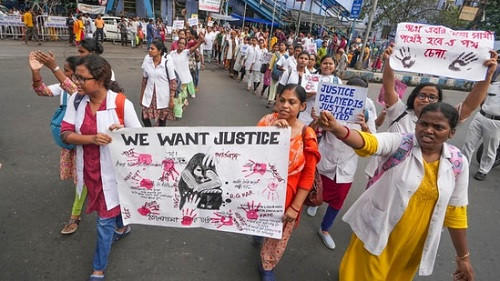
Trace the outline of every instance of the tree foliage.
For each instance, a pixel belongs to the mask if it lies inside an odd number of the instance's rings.
[[[499,1],[494,1],[490,0],[485,8],[485,20],[477,22],[477,26],[471,26],[474,28],[481,30],[485,30],[494,31],[496,36],[497,40],[500,40],[500,5]],[[478,17],[479,21],[482,17]],[[472,25],[476,25],[473,22]]]
[[[429,22],[430,24],[441,25],[457,30],[461,30],[465,29],[469,26],[469,22],[467,21],[461,20],[459,19],[460,13],[460,7],[455,6],[451,6],[447,8],[449,9],[444,9],[439,12],[434,19]]]
[[[376,11],[373,21],[374,27],[391,26],[394,30],[398,23],[405,22],[428,23],[434,19],[439,12],[437,8],[437,4],[438,0],[378,0]],[[365,15],[370,14],[373,6],[374,0],[365,0],[363,11]]]

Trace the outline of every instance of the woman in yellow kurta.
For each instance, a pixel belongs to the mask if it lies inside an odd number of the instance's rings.
[[[318,123],[325,129],[330,131],[348,145],[354,148],[359,155],[364,156],[375,154],[388,156],[388,160],[397,151],[401,152],[403,140],[411,143],[404,157],[400,157],[396,164],[379,168],[380,175],[360,197],[347,212],[343,219],[350,224],[354,232],[349,246],[341,262],[339,280],[396,280],[400,281],[412,280],[419,266],[421,275],[430,275],[434,264],[442,226],[448,227],[457,255],[457,269],[454,273],[458,280],[474,280],[474,274],[469,258],[469,253],[466,238],[467,218],[466,213],[468,178],[468,162],[457,149],[445,143],[447,139],[453,136],[455,127],[458,122],[458,112],[450,105],[443,103],[434,103],[423,109],[417,123],[414,135],[405,135],[398,133],[387,133],[374,135],[350,130],[338,124],[330,112],[322,112]]]
[[[73,32],[75,36],[75,41],[76,45],[79,45],[81,40],[83,40],[84,30],[84,26],[81,15],[78,15],[76,20],[73,25]]]

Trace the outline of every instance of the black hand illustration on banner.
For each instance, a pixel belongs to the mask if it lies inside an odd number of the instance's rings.
[[[203,209],[207,209],[218,210],[222,204],[222,190],[221,188],[222,184],[216,172],[216,168],[214,164],[213,158],[203,153],[197,153],[189,160],[186,168],[182,171],[179,183],[179,190],[180,198],[179,209],[182,209],[189,197],[194,194],[197,194],[199,198],[199,202],[196,208]]]
[[[404,47],[400,49],[399,50],[400,55],[399,57],[396,53],[395,58],[399,60],[400,60],[404,68],[411,68],[415,63],[416,62],[414,58],[415,56],[412,55],[410,51],[410,47]]]
[[[465,52],[463,52],[453,61],[451,63],[448,67],[449,69],[453,71],[459,71],[468,70],[472,69],[470,68],[465,69],[464,67],[473,62],[478,60],[477,56],[472,52],[465,54]]]

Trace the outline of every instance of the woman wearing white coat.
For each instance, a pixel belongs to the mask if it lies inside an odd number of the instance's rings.
[[[251,46],[248,47],[245,60],[245,71],[248,76],[247,87],[247,91],[250,91],[253,83],[253,91],[257,91],[256,90],[262,80],[262,73],[260,72],[262,51],[260,47],[257,44],[258,40],[254,37],[250,38]],[[263,39],[261,44],[259,41],[259,44],[263,45]]]
[[[337,215],[341,209],[351,187],[353,183],[358,161],[358,157],[353,150],[329,132],[324,132],[323,137],[319,145],[321,159],[317,166],[319,172],[323,183],[323,200],[328,204],[326,212],[323,217],[319,232],[318,232],[326,247],[333,250],[335,246],[334,240],[329,233]],[[375,133],[376,128],[375,123],[375,118],[369,115],[360,114],[357,118],[357,122],[349,122],[337,121],[342,125],[346,126],[350,129],[360,130],[364,132],[368,132]],[[368,88],[368,82],[358,77],[353,77],[347,83],[347,85]],[[318,207],[309,207],[307,210],[308,215],[315,216]],[[322,67],[322,74],[326,66],[325,63]],[[367,112],[367,107],[365,106],[365,112]],[[365,120],[365,116],[370,116],[366,119]],[[314,116],[316,120],[318,116]]]
[[[130,227],[124,227],[121,215],[116,181],[109,149],[107,146],[113,139],[105,132],[122,127],[141,127],[132,103],[121,94],[117,94],[113,89],[118,88],[116,82],[111,82],[111,68],[108,62],[100,56],[90,55],[83,58],[78,62],[73,79],[77,86],[79,95],[72,95],[67,104],[75,104],[75,97],[84,95],[76,109],[72,106],[68,106],[65,116],[61,125],[61,137],[65,143],[76,145],[77,153],[77,190],[81,192],[84,182],[87,188],[89,198],[86,213],[97,212],[97,242],[93,262],[93,270],[90,280],[103,280],[112,243],[127,235],[130,231]],[[118,112],[123,112],[119,117]]]
[[[158,39],[154,39],[151,43],[148,53],[144,60],[142,65],[143,73],[142,85],[140,99],[142,107],[142,120],[145,127],[152,127],[151,120],[155,120],[155,126],[165,126],[167,119],[174,120],[174,112],[173,114],[175,92],[177,84],[174,68],[174,64],[171,58],[164,55],[166,50],[163,42]]]
[[[323,111],[317,122],[320,126],[354,149],[359,156],[378,154],[387,160],[379,167],[377,177],[370,181],[370,186],[356,201],[346,213],[343,218],[351,227],[354,233],[340,265],[339,281],[385,280],[411,281],[418,270],[420,275],[432,274],[443,226],[447,227],[455,250],[457,269],[453,274],[455,280],[474,281],[474,274],[470,259],[466,236],[467,228],[468,181],[468,162],[458,149],[445,142],[455,134],[455,128],[459,121],[458,111],[447,103],[432,103],[422,109],[413,134],[391,133],[373,134],[363,133],[341,125],[330,112]]]

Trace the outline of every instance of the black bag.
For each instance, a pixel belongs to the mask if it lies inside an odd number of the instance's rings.
[[[269,68],[269,64],[267,62],[266,64],[262,64],[260,70],[261,73],[266,73],[267,69]]]
[[[277,62],[279,61],[280,57],[279,53],[276,53],[276,56],[277,58],[273,66],[271,76],[274,81],[279,81],[284,71],[279,69],[278,68]],[[286,54],[285,57],[286,58],[287,58]]]

